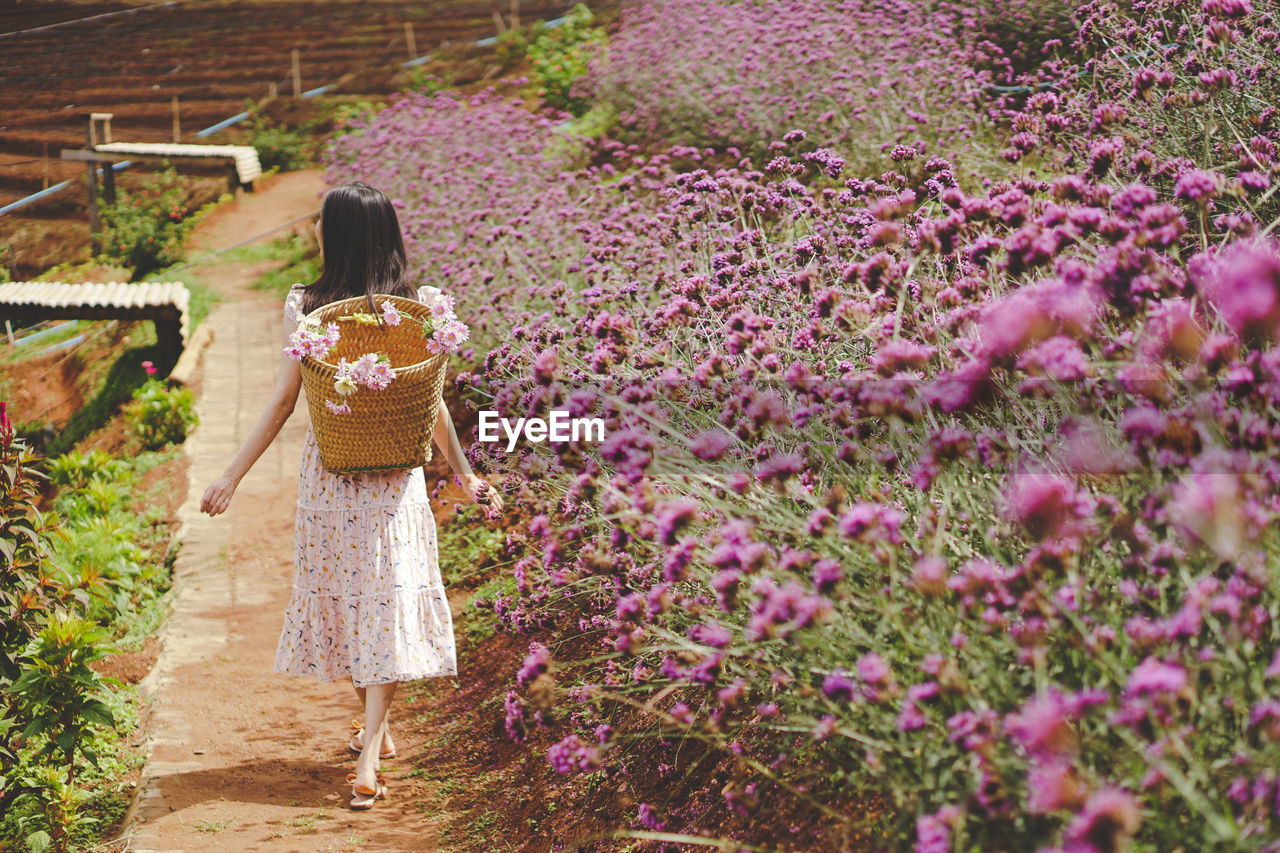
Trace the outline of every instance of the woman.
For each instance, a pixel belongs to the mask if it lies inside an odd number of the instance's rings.
[[[275,671],[332,680],[350,676],[364,710],[364,725],[350,745],[359,755],[353,781],[351,807],[368,809],[385,791],[379,772],[380,757],[393,757],[396,751],[388,727],[388,713],[398,682],[457,673],[451,617],[439,570],[435,525],[422,469],[337,476],[322,468],[313,431],[307,430],[300,471],[295,536],[296,558],[295,582],[275,660]],[[287,344],[301,317],[323,304],[355,296],[383,293],[414,298],[416,293],[404,279],[406,257],[396,211],[384,193],[362,182],[332,188],[326,195],[316,227],[325,268],[312,285],[294,285],[286,301],[282,343]],[[212,516],[225,511],[238,483],[271,443],[294,409],[301,383],[299,362],[282,355],[273,394],[260,420],[229,467],[204,493],[200,509]],[[501,495],[473,473],[461,449],[452,420],[442,400],[433,437],[453,473],[471,496],[495,513],[502,508]]]

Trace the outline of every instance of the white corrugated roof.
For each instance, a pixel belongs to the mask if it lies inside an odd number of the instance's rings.
[[[212,145],[177,143],[154,143],[115,142],[96,145],[94,149],[98,152],[168,157],[217,157],[233,159],[240,183],[246,184],[256,180],[262,173],[257,151],[252,146],[224,145]]]
[[[159,322],[166,316],[165,312],[151,312],[147,310],[171,307],[177,310],[179,333],[183,342],[187,339],[190,323],[190,292],[181,281],[131,283],[127,282],[79,283],[20,281],[0,284],[0,311],[5,305],[17,308],[47,308],[56,316],[75,318],[80,313],[83,318],[110,317],[114,309],[122,318],[139,317],[138,312]]]
[[[183,309],[189,302],[189,292],[182,282],[140,282],[74,283],[27,281],[0,284],[0,303],[12,305],[43,305],[51,307],[86,306],[147,307],[171,304]]]

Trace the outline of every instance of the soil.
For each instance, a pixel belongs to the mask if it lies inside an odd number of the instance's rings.
[[[160,648],[160,642],[155,636],[147,637],[139,650],[113,654],[92,664],[93,669],[103,675],[118,679],[126,684],[135,685],[148,674],[158,659]]]
[[[32,343],[15,352],[5,344],[0,346],[0,395],[10,403],[9,414],[15,423],[56,429],[62,427],[70,416],[86,403],[91,377],[86,375],[86,366],[104,361],[116,353],[141,331],[139,323],[118,322],[82,323],[78,334],[83,335],[84,342],[70,349],[39,355],[44,343]],[[28,348],[35,353],[34,357],[25,357]]]

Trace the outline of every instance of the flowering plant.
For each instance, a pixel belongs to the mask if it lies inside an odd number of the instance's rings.
[[[363,325],[398,326],[405,318],[420,324],[426,348],[432,355],[455,351],[469,338],[469,328],[455,316],[451,297],[438,293],[428,293],[426,302],[430,316],[422,319],[401,312],[387,299],[380,304],[381,317],[365,312],[357,312],[340,316],[338,320],[347,320]],[[334,378],[334,389],[343,399],[337,402],[326,400],[324,405],[332,414],[348,414],[351,410],[346,399],[361,387],[377,391],[385,390],[396,377],[395,369],[383,351],[365,353],[350,361],[344,357],[340,358]],[[341,331],[337,322],[329,322],[322,327],[318,320],[304,318],[283,351],[290,358],[300,361],[305,358],[323,360],[341,339]]]

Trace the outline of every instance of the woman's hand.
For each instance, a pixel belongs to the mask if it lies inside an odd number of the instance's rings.
[[[473,474],[466,483],[466,489],[474,501],[484,507],[488,518],[496,518],[500,516],[504,505],[501,493],[485,480]]]
[[[237,486],[237,482],[228,475],[224,473],[208,486],[201,500],[200,510],[211,516],[216,516],[226,510]]]

